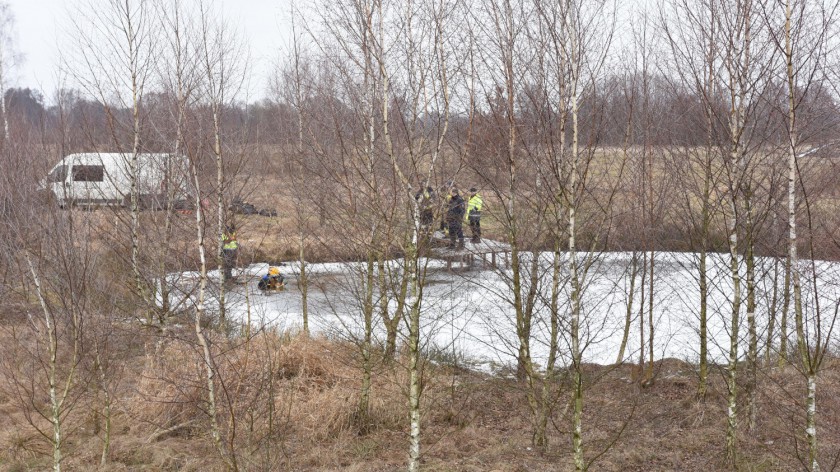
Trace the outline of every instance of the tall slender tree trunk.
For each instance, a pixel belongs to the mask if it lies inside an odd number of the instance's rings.
[[[738,417],[737,404],[737,371],[741,300],[741,278],[739,270],[739,215],[745,170],[742,161],[742,134],[745,128],[746,86],[743,82],[746,74],[750,71],[751,15],[752,1],[748,0],[742,5],[738,5],[738,14],[743,16],[743,30],[737,32],[735,48],[737,52],[727,65],[730,73],[730,108],[728,120],[730,143],[729,155],[731,174],[730,190],[731,208],[731,221],[728,229],[729,235],[730,269],[733,289],[730,334],[729,362],[727,379],[728,397],[726,446],[727,454],[733,465],[738,464],[737,447]],[[742,43],[740,34],[743,31]]]
[[[63,438],[62,433],[62,400],[58,392],[58,369],[57,362],[58,340],[56,330],[55,321],[45,299],[40,279],[29,256],[29,252],[24,252],[26,259],[35,286],[36,292],[44,317],[45,334],[47,338],[48,356],[47,373],[50,413],[49,420],[52,425],[52,436],[53,462],[52,467],[54,472],[60,472],[63,458],[62,449]]]
[[[779,290],[778,286],[779,268],[779,259],[778,255],[774,255],[773,266],[771,297],[768,316],[767,340],[764,357],[767,365],[772,361],[774,342],[774,338],[776,334],[776,320],[778,316],[777,311],[779,307]]]
[[[4,51],[0,51],[0,114],[2,114],[3,126],[4,133],[3,136],[3,142],[4,146],[8,146],[8,141],[10,138],[9,122],[7,112],[5,96],[6,88],[6,75],[7,63]],[[5,46],[4,44],[0,44],[0,46]]]
[[[294,5],[292,5],[292,30],[294,54],[294,69],[295,105],[297,112],[297,154],[298,162],[303,162],[304,156],[304,138],[303,95],[300,59],[301,53],[295,26],[295,18]],[[300,271],[298,281],[298,288],[301,294],[301,299],[303,323],[303,332],[307,337],[310,333],[309,329],[308,284],[307,264],[305,258],[306,226],[304,217],[305,213],[301,206],[303,202],[297,202],[299,219],[299,257]]]
[[[748,397],[747,406],[748,430],[752,431],[755,426],[757,412],[756,411],[758,347],[758,339],[755,315],[756,305],[755,263],[753,222],[751,197],[749,189],[744,197],[747,222],[746,235],[746,253],[745,257],[746,271],[746,311],[749,334],[747,360],[748,377],[746,388]]]
[[[207,412],[211,425],[211,437],[216,448],[229,470],[237,470],[235,456],[229,455],[224,443],[218,419],[218,408],[216,396],[216,383],[215,379],[216,373],[212,352],[205,334],[202,328],[207,282],[207,263],[204,228],[204,219],[202,207],[199,203],[196,207],[196,224],[200,265],[200,275],[197,302],[195,307],[194,328],[195,334],[202,351],[202,363],[205,371],[207,392]],[[200,203],[200,186],[197,171],[193,168],[193,176],[197,199]]]
[[[58,397],[56,381],[55,352],[51,350],[55,344],[51,345],[50,359],[49,382],[50,414],[50,421],[53,427],[53,435],[52,439],[53,453],[53,471],[60,472],[63,458],[62,453],[62,428],[61,403]],[[53,338],[55,333],[51,333],[51,338]],[[49,341],[54,344],[54,339]]]
[[[782,297],[782,308],[780,313],[779,339],[780,337],[778,366],[782,367],[787,363],[788,357],[788,316],[790,309],[790,304],[792,297],[792,284],[791,275],[792,271],[790,251],[789,248],[785,257],[784,272],[784,277]]]
[[[409,450],[409,472],[415,472],[419,471],[420,465],[420,436],[421,432],[420,417],[420,395],[421,393],[419,364],[420,360],[419,337],[420,324],[419,320],[420,316],[419,309],[414,303],[409,315],[409,323],[410,325],[408,342],[409,354],[409,411],[410,427]]]
[[[642,258],[642,265],[640,285],[640,300],[638,316],[639,318],[639,338],[640,342],[639,355],[639,362],[638,369],[640,380],[646,363],[646,352],[645,315],[645,306],[646,293],[645,289],[647,281],[648,254],[647,251],[643,251]]]
[[[535,447],[539,450],[544,452],[548,450],[549,442],[547,432],[548,424],[556,397],[560,393],[555,393],[557,372],[556,367],[560,340],[561,318],[560,298],[562,274],[562,257],[561,253],[562,237],[559,233],[553,243],[551,292],[549,305],[550,319],[550,332],[548,356],[544,378],[542,384],[542,392],[533,440]],[[561,112],[558,118],[558,138],[559,142],[558,151],[551,155],[554,160],[551,166],[555,169],[561,169],[565,152],[566,134],[568,115]],[[561,197],[562,193],[558,190],[554,193],[554,220],[559,228],[567,215],[567,210]],[[566,84],[562,77],[558,77],[558,89],[560,97],[565,97],[567,93]],[[561,51],[560,56],[565,56]]]
[[[408,315],[409,330],[408,337],[409,363],[409,416],[410,424],[408,472],[419,472],[420,468],[421,436],[421,407],[420,403],[422,392],[421,378],[422,379],[420,343],[420,316],[423,287],[421,281],[418,246],[419,214],[418,202],[414,201],[414,211],[415,229],[412,237],[413,243],[409,244],[406,256],[406,269],[410,277],[410,309]],[[396,335],[396,329],[394,329],[394,339]],[[396,315],[392,321],[396,321]]]
[[[711,108],[707,105],[707,137],[706,154],[704,162],[703,197],[701,215],[701,241],[699,251],[699,272],[698,276],[700,303],[699,337],[700,347],[698,397],[702,399],[706,396],[708,384],[708,274],[707,266],[710,226],[711,228],[711,210],[710,205],[712,186],[713,118]],[[710,91],[714,91],[714,70],[712,64],[709,64],[709,85]]]
[[[105,398],[102,410],[102,414],[104,421],[103,442],[100,460],[100,466],[104,466],[107,464],[110,452],[111,438],[111,418],[112,397],[107,384],[107,374],[102,362],[101,349],[101,344],[96,340],[94,341],[95,363],[95,367],[99,377],[100,387]]]
[[[731,171],[730,194],[730,205],[731,215],[728,229],[729,239],[730,275],[733,289],[731,302],[730,339],[727,381],[728,396],[726,446],[727,455],[732,464],[737,464],[737,432],[738,428],[737,399],[737,371],[741,300],[741,278],[739,270],[739,211],[742,173],[740,158],[740,135],[743,124],[743,97],[739,95],[743,90],[736,91],[732,88],[729,120],[731,145],[729,157]]]
[[[654,337],[655,333],[654,312],[654,285],[655,251],[651,250],[650,255],[648,291],[648,327],[649,331],[648,340],[648,365],[647,372],[645,376],[645,380],[648,384],[652,384],[654,380],[654,362],[655,358],[654,351]]]
[[[580,330],[581,314],[580,291],[582,286],[578,271],[578,257],[576,249],[576,238],[577,222],[576,215],[578,184],[579,149],[578,104],[576,80],[572,88],[573,92],[571,96],[572,140],[570,182],[569,186],[571,194],[569,209],[569,259],[570,281],[572,287],[570,299],[571,307],[571,339],[572,361],[574,370],[573,379],[573,423],[572,427],[573,451],[574,462],[576,471],[581,472],[586,470],[582,434],[583,398],[582,356],[580,345]]]
[[[541,396],[533,439],[534,446],[543,452],[547,451],[549,444],[547,433],[548,422],[552,412],[552,406],[554,402],[554,391],[556,379],[556,374],[555,370],[559,346],[560,324],[560,308],[559,304],[561,271],[561,260],[559,242],[559,238],[554,247],[552,270],[552,281],[550,299],[550,331],[548,356],[544,378],[542,384]]]
[[[302,327],[303,333],[306,337],[310,337],[309,318],[309,305],[308,301],[309,289],[309,282],[308,265],[305,258],[305,236],[302,230],[299,234],[299,252],[298,257],[299,265],[298,288],[301,295],[301,305],[303,326]]]
[[[792,34],[793,0],[786,0],[785,20],[785,52],[788,93],[788,139],[789,143],[788,178],[789,271],[793,289],[794,313],[797,336],[797,345],[801,364],[807,375],[806,412],[806,426],[805,431],[809,452],[809,467],[812,472],[819,471],[816,423],[816,403],[817,371],[819,364],[819,343],[814,354],[810,352],[805,330],[802,300],[802,290],[797,245],[796,200],[797,172],[797,160],[796,149],[798,142],[798,134],[796,122],[796,78],[793,61],[793,38]]]
[[[140,105],[140,99],[141,93],[138,82],[138,74],[136,70],[136,45],[132,39],[128,42],[131,65],[133,137],[132,154],[129,163],[130,190],[131,228],[131,253],[132,269],[134,274],[136,290],[144,303],[148,302],[141,272],[140,264],[139,229],[140,210],[139,205],[139,157],[141,142]],[[128,34],[133,36],[133,25],[130,20],[130,15],[126,15],[129,19],[127,23]],[[147,311],[147,323],[151,326],[153,319],[152,309]]]
[[[627,294],[627,303],[625,315],[625,321],[623,334],[616,362],[616,364],[620,364],[624,362],[627,343],[629,339],[632,319],[633,302],[634,300],[636,279],[638,271],[638,255],[636,251],[633,251],[631,258],[631,263],[629,277],[629,286]]]
[[[364,296],[363,305],[364,331],[361,348],[362,360],[362,383],[358,408],[359,429],[362,434],[366,434],[369,428],[372,369],[372,359],[371,354],[372,346],[374,301],[375,271],[374,255],[372,251],[366,262],[366,270],[364,276],[365,289]]]
[[[728,395],[726,444],[727,456],[733,464],[737,464],[737,434],[738,426],[737,403],[737,372],[741,301],[741,283],[739,253],[739,212],[742,172],[740,158],[740,146],[739,137],[743,125],[742,118],[742,106],[743,101],[733,98],[730,113],[730,135],[731,139],[730,160],[731,171],[730,196],[730,204],[731,216],[728,230],[729,238],[730,274],[733,289],[731,302],[730,339],[727,383]]]
[[[818,455],[816,427],[816,399],[817,377],[815,372],[809,370],[807,378],[806,411],[806,436],[809,449],[809,464],[811,472],[819,472],[820,468],[818,461]]]
[[[707,332],[708,306],[707,256],[706,249],[701,249],[699,257],[700,261],[699,274],[700,306],[700,327],[699,331],[700,343],[700,357],[699,374],[698,397],[705,398],[707,390],[708,374],[708,336]]]
[[[410,255],[414,251],[410,251],[403,259],[403,271],[400,278],[399,292],[395,295],[397,306],[393,314],[390,314],[389,303],[390,301],[388,279],[384,258],[381,254],[378,263],[378,269],[380,300],[380,313],[386,332],[386,339],[384,353],[384,361],[389,362],[394,360],[396,353],[398,330],[404,314],[406,306],[406,300],[409,289],[409,283],[411,279],[410,268],[412,264]]]
[[[733,221],[730,231],[730,271],[733,289],[732,300],[732,307],[730,323],[730,336],[729,357],[727,381],[728,396],[726,445],[727,455],[734,465],[737,461],[737,431],[738,427],[737,404],[737,370],[741,296],[738,254],[737,249],[737,235],[735,225]]]
[[[224,250],[223,245],[225,230],[225,218],[224,197],[223,193],[224,189],[224,165],[222,152],[221,137],[220,103],[213,103],[213,124],[214,128],[213,145],[213,151],[216,162],[216,194],[217,216],[217,233],[219,244],[217,254],[217,267],[220,275],[219,300],[219,324],[223,331],[227,331],[226,307],[226,294],[228,281],[225,273]],[[212,98],[217,101],[217,96]]]

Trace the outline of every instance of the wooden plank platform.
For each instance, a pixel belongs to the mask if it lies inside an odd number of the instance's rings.
[[[472,268],[477,260],[481,260],[485,265],[489,263],[491,267],[496,268],[503,264],[504,268],[510,268],[510,256],[511,248],[509,244],[497,241],[482,238],[480,243],[472,243],[469,238],[465,238],[465,244],[463,249],[448,249],[450,241],[442,231],[435,231],[430,237],[431,248],[428,252],[429,257],[446,261],[448,270],[453,270],[453,263],[459,263],[461,268]]]

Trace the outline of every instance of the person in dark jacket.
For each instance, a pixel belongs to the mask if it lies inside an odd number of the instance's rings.
[[[462,223],[465,213],[465,202],[459,194],[458,189],[453,187],[450,192],[446,216],[446,221],[448,226],[450,242],[449,249],[456,249],[456,236],[458,241],[457,249],[464,249],[464,236],[462,228]]]
[[[436,195],[432,187],[428,185],[421,189],[415,194],[415,198],[418,202],[420,211],[420,226],[424,229],[430,228],[434,220],[434,210],[436,203]]]

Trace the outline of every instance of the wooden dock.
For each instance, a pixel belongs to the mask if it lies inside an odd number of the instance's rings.
[[[450,241],[442,231],[435,231],[430,238],[431,247],[428,251],[428,256],[445,261],[448,270],[453,270],[453,265],[457,263],[461,269],[471,269],[477,261],[481,261],[485,266],[489,264],[493,268],[509,268],[511,248],[509,244],[484,238],[478,243],[472,243],[469,238],[465,238],[465,244],[463,249],[448,249]]]

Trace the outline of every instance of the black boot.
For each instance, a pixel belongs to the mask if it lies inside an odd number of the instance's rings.
[[[457,249],[464,249],[465,247],[465,242],[463,238],[461,238],[458,240],[458,244]]]

